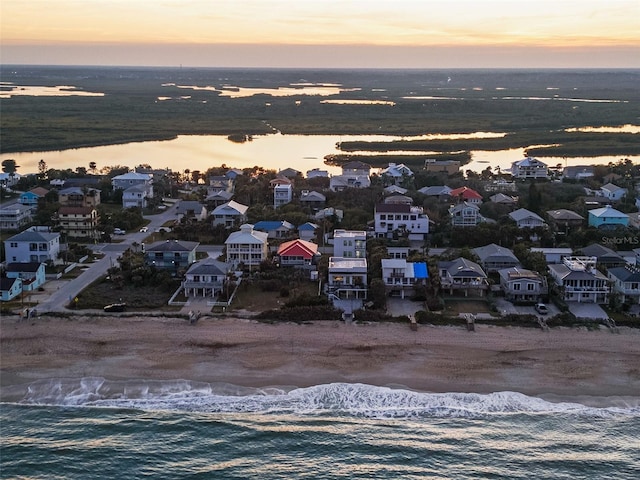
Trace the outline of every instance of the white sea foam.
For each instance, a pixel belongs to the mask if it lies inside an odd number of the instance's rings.
[[[556,413],[585,416],[599,416],[622,415],[640,416],[640,399],[636,398],[624,402],[611,400],[609,408],[598,408],[575,402],[553,402],[515,392],[499,392],[488,394],[464,393],[425,393],[405,389],[346,383],[334,383],[303,388],[287,387],[252,388],[220,383],[214,384],[181,380],[165,382],[157,381],[110,381],[97,376],[79,379],[55,379],[35,382],[27,386],[19,403],[70,406],[86,406],[154,410],[229,413],[255,413],[306,414],[331,413],[373,418],[434,417],[480,417],[505,414],[533,414]]]

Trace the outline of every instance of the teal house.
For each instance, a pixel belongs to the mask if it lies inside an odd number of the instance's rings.
[[[599,228],[615,228],[621,226],[628,226],[629,222],[629,216],[615,209],[608,204],[604,207],[595,209],[588,211],[588,225]]]

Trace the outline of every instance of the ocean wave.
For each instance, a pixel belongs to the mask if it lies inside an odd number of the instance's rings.
[[[302,388],[292,387],[276,387],[252,388],[223,383],[194,382],[185,380],[165,381],[115,381],[95,376],[78,379],[54,379],[37,381],[25,386],[7,387],[3,393],[4,400],[22,404],[89,407],[124,408],[158,411],[218,413],[270,413],[303,415],[332,414],[374,418],[433,417],[482,417],[507,414],[533,414],[556,413],[585,416],[640,415],[640,399],[635,397],[608,397],[607,407],[596,407],[573,401],[551,401],[514,392],[498,392],[486,394],[468,393],[425,393],[400,388],[347,383],[333,383]]]

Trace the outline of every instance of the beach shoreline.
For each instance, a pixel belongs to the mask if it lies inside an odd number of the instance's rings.
[[[151,317],[85,316],[79,314],[66,318],[43,316],[29,321],[7,316],[0,319],[0,400],[11,401],[28,384],[49,379],[103,378],[112,381],[174,381],[179,379],[193,382],[222,383],[255,388],[274,386],[304,387],[332,383],[358,383],[381,386],[392,386],[433,393],[461,392],[484,393],[510,391],[562,401],[567,398],[582,398],[591,403],[599,403],[604,398],[634,399],[640,397],[640,330],[622,328],[617,335],[606,329],[556,328],[547,332],[531,328],[477,325],[474,333],[462,328],[422,325],[414,332],[404,323],[353,324],[331,321],[297,323],[263,323],[248,319],[206,316],[193,326],[183,318]]]

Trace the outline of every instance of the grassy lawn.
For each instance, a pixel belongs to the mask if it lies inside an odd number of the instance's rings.
[[[463,298],[453,298],[449,299],[445,299],[445,308],[443,313],[450,315],[457,315],[461,313],[491,313],[489,305],[485,299],[475,298],[471,298],[467,299]]]
[[[125,285],[123,289],[118,289],[113,283],[104,279],[100,279],[89,286],[78,295],[78,300],[77,309],[102,309],[105,305],[123,302],[127,303],[129,311],[159,310],[168,311],[180,310],[180,307],[169,306],[167,303],[171,296],[179,286],[179,282],[176,280],[175,288],[170,291],[162,291],[155,285],[136,287],[132,285]]]
[[[241,284],[230,308],[232,309],[242,309],[255,312],[259,312],[271,309],[276,309],[281,307],[289,300],[296,296],[304,294],[317,295],[317,285],[311,281],[303,283],[295,284],[289,288],[289,295],[286,297],[281,297],[279,291],[272,292],[268,291],[264,291],[255,285]]]

